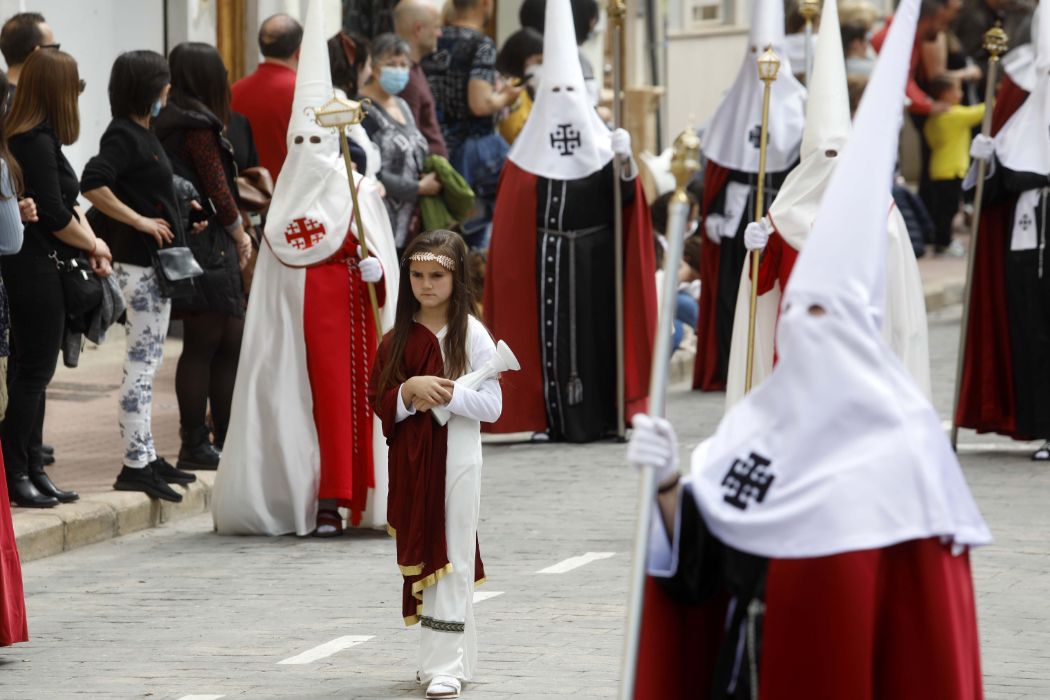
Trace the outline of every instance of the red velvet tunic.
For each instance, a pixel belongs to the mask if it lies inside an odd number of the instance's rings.
[[[313,398],[315,423],[318,435],[320,452],[320,476],[319,499],[333,499],[350,510],[351,523],[358,526],[366,506],[368,489],[376,486],[372,446],[373,414],[368,401],[368,384],[377,342],[377,334],[367,284],[362,281],[357,265],[357,240],[352,231],[347,235],[342,254],[328,262],[307,268],[304,299],[304,328],[307,356],[307,366]],[[381,281],[374,285],[380,306],[385,302],[385,287]]]

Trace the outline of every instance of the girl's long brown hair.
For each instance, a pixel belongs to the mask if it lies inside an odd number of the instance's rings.
[[[41,49],[32,52],[26,61],[21,72],[10,113],[5,121],[8,138],[30,131],[46,121],[50,125],[63,145],[72,145],[79,138],[80,124],[78,102],[80,91],[80,79],[76,61],[68,53],[55,49]]]
[[[446,230],[437,230],[420,234],[410,243],[401,260],[401,271],[394,327],[383,340],[389,347],[378,383],[380,393],[407,380],[402,367],[402,361],[415,315],[421,308],[412,291],[410,269],[410,258],[417,253],[427,252],[448,257],[455,262],[455,269],[451,272],[453,283],[447,314],[447,330],[444,341],[445,365],[445,376],[454,379],[465,374],[469,366],[466,348],[469,316],[476,313],[476,304],[468,282],[466,266],[467,248],[462,238],[456,233]]]

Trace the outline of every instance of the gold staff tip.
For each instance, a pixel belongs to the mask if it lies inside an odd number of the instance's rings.
[[[777,79],[778,74],[781,63],[780,59],[774,51],[772,45],[769,45],[757,60],[758,71],[760,80],[767,83],[771,83]]]
[[[997,58],[1005,53],[1009,47],[1009,37],[1002,27],[1001,22],[997,22],[997,24],[991,28],[985,33],[983,41],[983,47],[988,54],[993,58]]]
[[[671,166],[671,170],[675,178],[678,189],[684,189],[691,178],[700,169],[700,139],[691,125],[678,135],[674,142]]]

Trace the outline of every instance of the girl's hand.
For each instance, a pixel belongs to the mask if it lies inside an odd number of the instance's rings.
[[[407,391],[413,398],[413,402],[426,402],[422,405],[428,404],[432,406],[445,405],[451,400],[454,383],[450,380],[442,377],[430,376],[415,376],[405,382]]]
[[[443,188],[435,173],[430,172],[422,175],[419,181],[418,193],[422,196],[433,196],[439,194]]]
[[[32,198],[27,197],[19,200],[20,219],[24,222],[34,222],[38,221],[37,208],[35,202]]]
[[[241,238],[237,240],[237,247],[240,269],[245,269],[250,262],[253,249],[251,238],[242,231]]]
[[[162,247],[173,240],[174,236],[167,221],[161,218],[151,218],[139,216],[134,227],[135,229],[152,237],[156,242],[158,247]]]

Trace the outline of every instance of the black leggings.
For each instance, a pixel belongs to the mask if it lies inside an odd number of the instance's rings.
[[[184,342],[176,373],[176,391],[180,414],[180,424],[184,430],[194,430],[204,425],[209,401],[211,409],[217,443],[221,445],[224,440],[229,421],[233,392],[245,319],[218,313],[201,313],[183,318]]]
[[[9,399],[5,418],[1,431],[6,472],[13,476],[27,474],[30,468],[30,453],[41,446],[45,406],[45,390],[55,374],[64,328],[64,299],[60,281],[50,260],[19,256],[5,260],[4,269],[10,303],[12,355],[10,359],[7,379]]]

